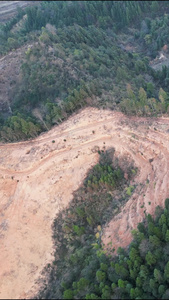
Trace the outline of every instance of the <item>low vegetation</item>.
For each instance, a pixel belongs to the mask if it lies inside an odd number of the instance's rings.
[[[36,299],[57,299],[132,299],[168,299],[169,293],[168,285],[169,281],[169,253],[168,249],[169,235],[169,198],[165,202],[165,210],[157,205],[154,218],[145,212],[145,217],[144,222],[138,224],[137,229],[132,231],[133,239],[132,243],[125,249],[119,247],[115,256],[112,240],[106,249],[102,243],[101,239],[103,226],[118,212],[127,199],[127,197],[124,191],[129,182],[125,180],[123,170],[118,167],[118,163],[114,164],[114,149],[110,152],[106,152],[101,154],[99,163],[89,172],[81,188],[75,192],[73,200],[69,208],[63,211],[57,216],[53,225],[53,238],[55,246],[55,259],[52,264],[48,264],[44,272],[44,276],[41,289]],[[132,179],[134,167],[129,165],[128,170],[129,178]],[[131,191],[133,186],[129,186]]]
[[[57,215],[53,225],[53,239],[55,247],[55,259],[52,264],[47,266],[44,272],[45,278],[40,292],[38,297],[48,299],[61,298],[64,291],[64,298],[71,298],[74,292],[69,291],[75,281],[82,276],[83,277],[80,284],[84,281],[92,284],[95,268],[99,268],[99,258],[104,252],[101,248],[101,238],[103,226],[117,214],[128,199],[125,190],[133,176],[133,164],[128,162],[124,157],[123,163],[125,171],[128,175],[128,180],[125,179],[123,170],[119,166],[118,159],[114,157],[114,149],[100,153],[100,162],[91,169],[85,179],[83,184],[74,194],[74,198],[68,208]],[[80,292],[75,296],[80,298],[84,294]],[[98,250],[98,257],[95,255]],[[106,262],[108,260],[105,255]]]
[[[168,299],[169,295],[169,253],[168,249],[169,235],[169,199],[166,199],[165,204],[165,209],[158,207],[156,209],[156,215],[154,219],[150,214],[146,215],[144,223],[138,223],[138,230],[133,230],[133,240],[127,249],[119,248],[117,256],[106,255],[106,251],[104,251],[99,241],[99,232],[94,245],[81,266],[80,276],[69,279],[65,277],[62,283],[63,293],[63,299]]]

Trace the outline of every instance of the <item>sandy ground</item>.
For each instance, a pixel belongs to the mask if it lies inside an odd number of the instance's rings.
[[[12,144],[0,145],[0,267],[0,299],[28,298],[37,288],[35,284],[43,268],[53,257],[52,231],[51,226],[57,212],[67,206],[72,198],[72,194],[83,181],[89,168],[97,163],[99,159],[98,153],[93,151],[95,146],[110,148],[114,146],[117,155],[127,155],[134,160],[136,165],[140,170],[135,178],[135,183],[138,183],[134,193],[122,210],[108,225],[104,230],[103,241],[106,245],[111,239],[115,248],[119,246],[127,246],[131,239],[130,229],[136,227],[137,223],[143,219],[145,209],[152,214],[156,205],[163,205],[165,198],[169,195],[168,182],[169,170],[169,118],[152,119],[136,118],[127,118],[122,113],[86,108],[59,126],[31,141]],[[149,178],[149,184],[145,183]],[[149,159],[154,159],[150,163]],[[144,208],[140,207],[144,204]]]

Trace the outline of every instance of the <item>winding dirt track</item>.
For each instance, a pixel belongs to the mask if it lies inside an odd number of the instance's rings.
[[[127,246],[131,240],[130,230],[138,225],[144,216],[144,211],[154,213],[155,205],[163,205],[165,198],[169,196],[169,166],[169,118],[152,119],[136,118],[127,118],[122,113],[87,108],[59,126],[31,141],[12,144],[0,145],[0,265],[0,299],[29,298],[37,288],[35,282],[46,263],[51,262],[53,250],[51,226],[56,213],[67,206],[72,198],[72,194],[83,181],[89,168],[98,162],[99,154],[93,150],[95,146],[110,148],[114,147],[119,157],[126,156],[134,161],[139,170],[134,182],[137,186],[132,196],[122,210],[108,225],[103,234],[103,241],[106,245],[111,240],[116,249],[120,246]],[[149,159],[154,159],[150,163]]]

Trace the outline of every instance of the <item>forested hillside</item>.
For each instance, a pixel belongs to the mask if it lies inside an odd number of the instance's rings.
[[[118,213],[121,207],[128,199],[131,195],[134,187],[129,185],[130,181],[137,171],[132,164],[128,162],[128,180],[125,179],[123,170],[119,166],[119,161],[114,159],[114,150],[109,151],[100,153],[100,161],[88,174],[82,186],[75,192],[73,200],[68,208],[57,215],[53,227],[53,237],[55,248],[55,258],[52,264],[48,264],[44,272],[45,275],[42,287],[36,299],[143,299],[168,299],[169,295],[168,283],[169,279],[169,198],[165,202],[165,210],[158,206],[156,209],[154,218],[145,212],[145,218],[143,223],[139,223],[136,230],[132,230],[133,240],[127,249],[119,248],[116,255],[113,255],[114,249],[112,240],[106,250],[101,241],[102,232],[104,225]]]
[[[53,210],[52,223],[54,260],[47,264],[42,273],[35,299],[169,299],[169,231],[168,166],[168,118],[151,119],[169,113],[169,1],[38,1],[32,6],[18,10],[17,15],[6,23],[0,25],[0,85],[3,95],[0,99],[0,115],[1,173],[2,196],[3,200],[2,209],[9,209],[13,219],[17,220],[9,234],[11,240],[3,239],[4,257],[10,257],[11,276],[18,282],[24,272],[34,278],[40,275],[41,260],[46,256],[48,238],[43,240],[42,252],[37,246],[44,232],[47,237],[51,219],[50,215]],[[47,135],[32,142],[9,145],[1,144],[36,138],[40,134],[61,123],[73,114],[88,106],[89,108],[77,118],[72,117],[68,122],[59,126],[60,130],[51,130]],[[106,227],[118,215],[119,219],[117,223],[118,231],[114,230],[117,244],[116,249],[113,240],[107,245],[102,243]],[[15,238],[14,234],[24,225],[19,238],[27,241],[22,248],[15,243],[13,252],[6,252],[5,245]],[[122,240],[119,236],[125,231],[121,230],[122,213],[127,217],[122,224],[125,229],[126,248],[118,247]],[[4,283],[8,274],[5,266],[2,272],[3,276],[4,295],[8,288],[10,282]],[[5,233],[8,228],[5,214],[1,225]],[[132,231],[133,241],[129,244],[130,228],[138,228]],[[25,261],[25,251],[30,240],[31,244]],[[110,110],[122,111],[117,118]],[[165,199],[165,208],[156,205],[162,202],[161,198]],[[151,204],[154,215],[146,213]],[[22,291],[31,292],[25,285]],[[91,107],[96,107],[94,111],[92,120]],[[35,259],[30,263],[32,252]],[[26,271],[24,261],[29,265]],[[106,237],[112,238],[109,231]],[[32,246],[33,239],[38,243]],[[109,109],[101,112],[97,109]],[[98,162],[94,167],[94,158]],[[37,231],[43,225],[43,231]],[[25,216],[25,209],[30,213]],[[31,234],[35,228],[36,235]],[[86,175],[87,169],[93,166]],[[67,179],[68,184],[62,187]],[[70,192],[64,194],[63,189]],[[45,189],[42,183],[50,189]],[[31,207],[31,201],[36,203]],[[17,272],[20,267],[19,278]],[[87,165],[88,156],[90,160]],[[18,285],[15,292],[19,290]]]
[[[156,217],[154,220],[150,214],[146,216],[145,223],[139,223],[138,230],[133,231],[133,241],[129,246],[129,250],[121,248],[118,249],[118,255],[112,258],[111,254],[106,255],[99,243],[99,232],[96,236],[96,243],[90,246],[86,256],[85,247],[79,253],[73,255],[68,259],[68,263],[70,263],[70,270],[78,264],[79,272],[77,278],[74,272],[71,278],[65,276],[62,281],[63,299],[148,299],[168,299],[169,295],[169,290],[168,286],[169,282],[169,243],[169,199],[166,199],[165,204],[165,209],[163,210],[158,206],[156,210]],[[98,231],[100,229],[98,225]]]
[[[151,68],[149,63],[157,54],[160,49],[168,43],[168,31],[167,26],[169,18],[167,12],[169,2],[159,1],[76,1],[44,1],[32,7],[28,7],[24,10],[20,9],[16,17],[0,27],[0,52],[2,57],[10,52],[27,45],[18,80],[11,79],[12,93],[10,93],[7,108],[1,108],[0,121],[0,141],[7,142],[33,138],[43,131],[49,130],[53,125],[58,124],[64,120],[71,114],[81,108],[89,105],[104,108],[120,110],[128,114],[134,114],[140,116],[148,116],[160,114],[167,112],[169,102],[168,89],[169,72],[167,67],[163,67],[162,71],[155,71]],[[140,45],[138,51],[129,51],[121,46],[121,38],[124,33],[131,43]]]

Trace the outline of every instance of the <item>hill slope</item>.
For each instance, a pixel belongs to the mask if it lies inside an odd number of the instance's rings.
[[[115,253],[118,247],[127,247],[132,239],[131,230],[150,213],[154,214],[156,205],[164,206],[164,200],[168,197],[169,127],[169,70],[168,66],[169,48],[169,16],[168,12],[169,2],[160,1],[44,1],[4,2],[0,1],[0,18],[3,22],[0,26],[0,142],[0,238],[0,298],[33,298],[42,284],[41,295],[45,298],[61,296],[63,289],[62,275],[67,276],[66,272],[74,276],[71,263],[76,267],[76,256],[73,252],[83,256],[83,249],[78,253],[79,244],[91,243],[90,234],[92,229],[95,237],[96,226],[90,214],[84,216],[80,209],[76,212],[87,224],[85,236],[83,226],[80,228],[74,223],[73,214],[65,214],[65,208],[70,209],[83,200],[86,211],[89,203],[92,207],[94,198],[97,209],[92,208],[97,215],[100,202],[106,210],[110,200],[109,218],[98,213],[99,226],[103,224],[101,244],[105,243],[105,249],[112,243]],[[62,260],[58,260],[57,243],[66,248],[58,233],[62,233],[65,228],[70,233],[67,237],[70,242],[67,251],[71,258],[69,264],[63,250],[64,271],[61,275]],[[115,148],[114,159],[120,168],[113,170],[111,165],[99,165],[101,154]],[[96,170],[103,173],[100,178],[94,175],[87,177],[91,168],[97,163]],[[121,178],[119,169],[123,171],[124,179],[120,189],[110,190],[116,186],[115,182]],[[129,177],[127,163],[133,163],[137,168],[131,169],[136,177]],[[59,212],[65,215],[66,221],[59,223]],[[115,210],[111,209],[118,198],[119,203]],[[81,194],[82,185],[87,183],[85,191]],[[23,9],[17,9],[17,5],[23,5]],[[71,244],[72,235],[76,243]],[[42,270],[45,277],[40,280]],[[103,195],[97,187],[101,186]]]
[[[1,255],[0,259],[1,265],[1,298],[16,298],[29,297],[31,289],[39,275],[44,265],[52,259],[53,246],[51,226],[57,212],[67,206],[72,198],[72,194],[82,182],[89,168],[98,161],[99,155],[92,150],[97,145],[101,150],[105,142],[106,149],[114,146],[117,156],[121,157],[125,155],[134,160],[139,172],[134,181],[138,186],[131,198],[122,211],[104,230],[103,239],[105,243],[109,242],[110,234],[115,247],[122,245],[126,247],[131,240],[130,229],[135,228],[144,216],[144,210],[153,214],[156,204],[164,205],[164,200],[168,195],[168,172],[167,162],[169,157],[168,146],[168,138],[169,122],[168,118],[154,119],[129,119],[120,113],[93,109],[86,109],[77,115],[73,116],[65,123],[32,141],[13,144],[1,145],[1,165],[0,169],[1,175],[0,183],[1,187],[1,247]],[[145,184],[148,179],[150,184]],[[112,225],[114,230],[112,235]]]
[[[0,82],[2,93],[0,97],[0,140],[4,142],[12,142],[32,138],[58,124],[80,108],[90,106],[120,110],[128,114],[142,116],[156,115],[167,112],[169,100],[167,59],[160,63],[156,71],[152,67],[151,61],[156,57],[168,57],[168,32],[169,16],[165,13],[168,8],[168,2],[161,1],[157,2],[145,1],[133,2],[129,1],[121,2],[116,1],[76,2],[44,1],[19,12],[16,16],[0,28],[0,67],[2,71]],[[165,55],[161,56],[162,49],[165,49]]]

